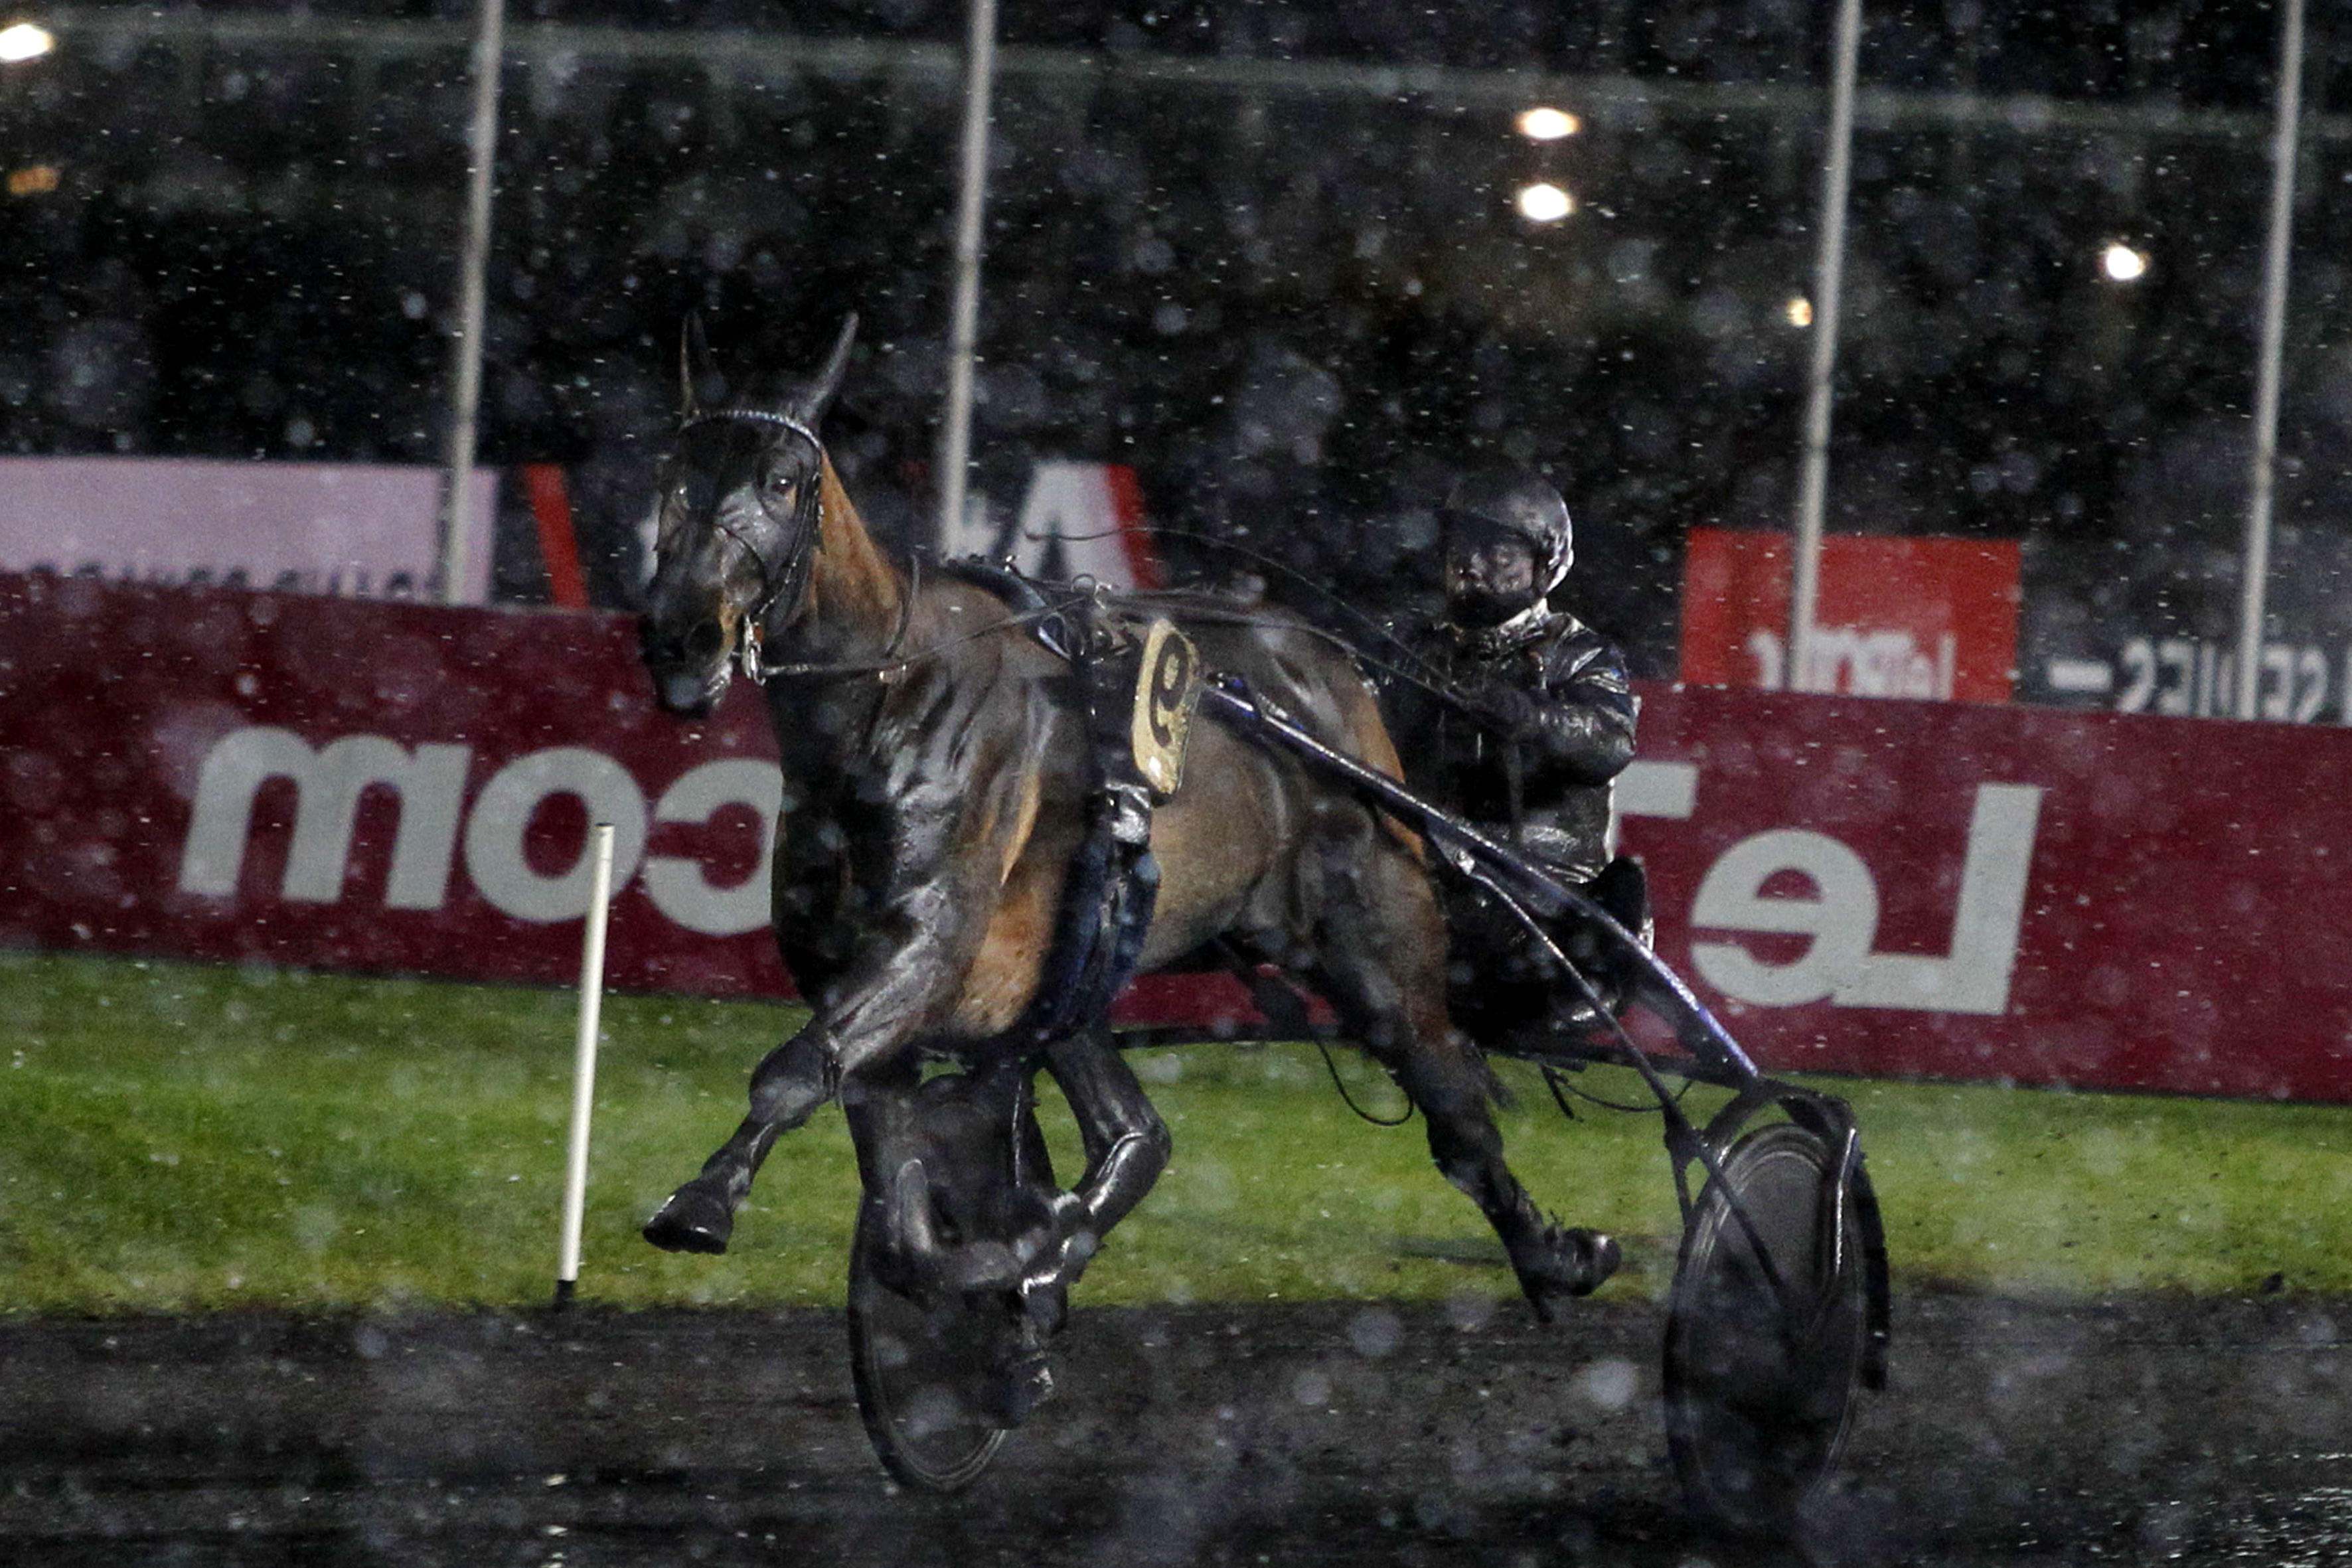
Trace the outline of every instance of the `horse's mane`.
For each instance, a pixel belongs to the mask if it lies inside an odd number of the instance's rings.
[[[903,582],[864,523],[828,456],[823,457],[820,480],[819,542],[810,571],[807,592],[810,611],[853,621],[887,625],[899,617],[905,591]]]

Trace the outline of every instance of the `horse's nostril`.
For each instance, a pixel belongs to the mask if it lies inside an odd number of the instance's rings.
[[[684,647],[689,658],[699,660],[715,657],[724,647],[725,634],[716,620],[701,622],[688,632],[684,641]]]

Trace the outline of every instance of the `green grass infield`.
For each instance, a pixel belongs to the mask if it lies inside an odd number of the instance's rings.
[[[0,1310],[45,1313],[542,1303],[553,1288],[576,1001],[564,991],[0,952],[0,1015],[10,1021],[0,1073]],[[1845,1079],[1824,1084],[1855,1102],[1900,1288],[2089,1296],[2132,1289],[2352,1291],[2352,1109]],[[1159,1188],[1115,1235],[1079,1290],[1081,1303],[1512,1294],[1492,1233],[1428,1163],[1422,1124],[1373,1127],[1348,1109],[1314,1047],[1204,1045],[1136,1052],[1133,1060],[1175,1133],[1175,1159]],[[580,1297],[612,1305],[839,1302],[857,1183],[843,1118],[831,1109],[779,1144],[722,1258],[671,1258],[641,1242],[636,1226],[736,1123],[750,1067],[803,1016],[788,1006],[617,994],[606,998]],[[1679,1221],[1657,1117],[1580,1106],[1565,1120],[1538,1076],[1503,1063],[1519,1103],[1502,1116],[1509,1159],[1547,1208],[1622,1237],[1629,1265],[1610,1292],[1663,1293],[1672,1272]],[[1394,1088],[1351,1052],[1338,1068],[1367,1110],[1399,1110]],[[1595,1069],[1572,1081],[1608,1100],[1640,1099],[1630,1075]],[[1056,1100],[1048,1125],[1065,1175],[1075,1170],[1076,1133]]]

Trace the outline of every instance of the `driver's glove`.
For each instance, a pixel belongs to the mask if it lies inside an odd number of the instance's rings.
[[[1507,736],[1517,736],[1533,728],[1540,717],[1541,705],[1526,692],[1500,679],[1490,679],[1475,682],[1456,684],[1452,694],[1454,700],[1487,729]]]

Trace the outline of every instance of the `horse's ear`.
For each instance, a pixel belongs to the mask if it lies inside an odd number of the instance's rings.
[[[845,319],[831,352],[823,368],[803,394],[795,413],[812,427],[819,423],[838,391],[845,374],[858,325],[858,317],[853,311]]]
[[[691,419],[700,409],[705,390],[715,391],[719,383],[719,374],[698,311],[688,311],[682,325],[680,346],[680,420]]]

